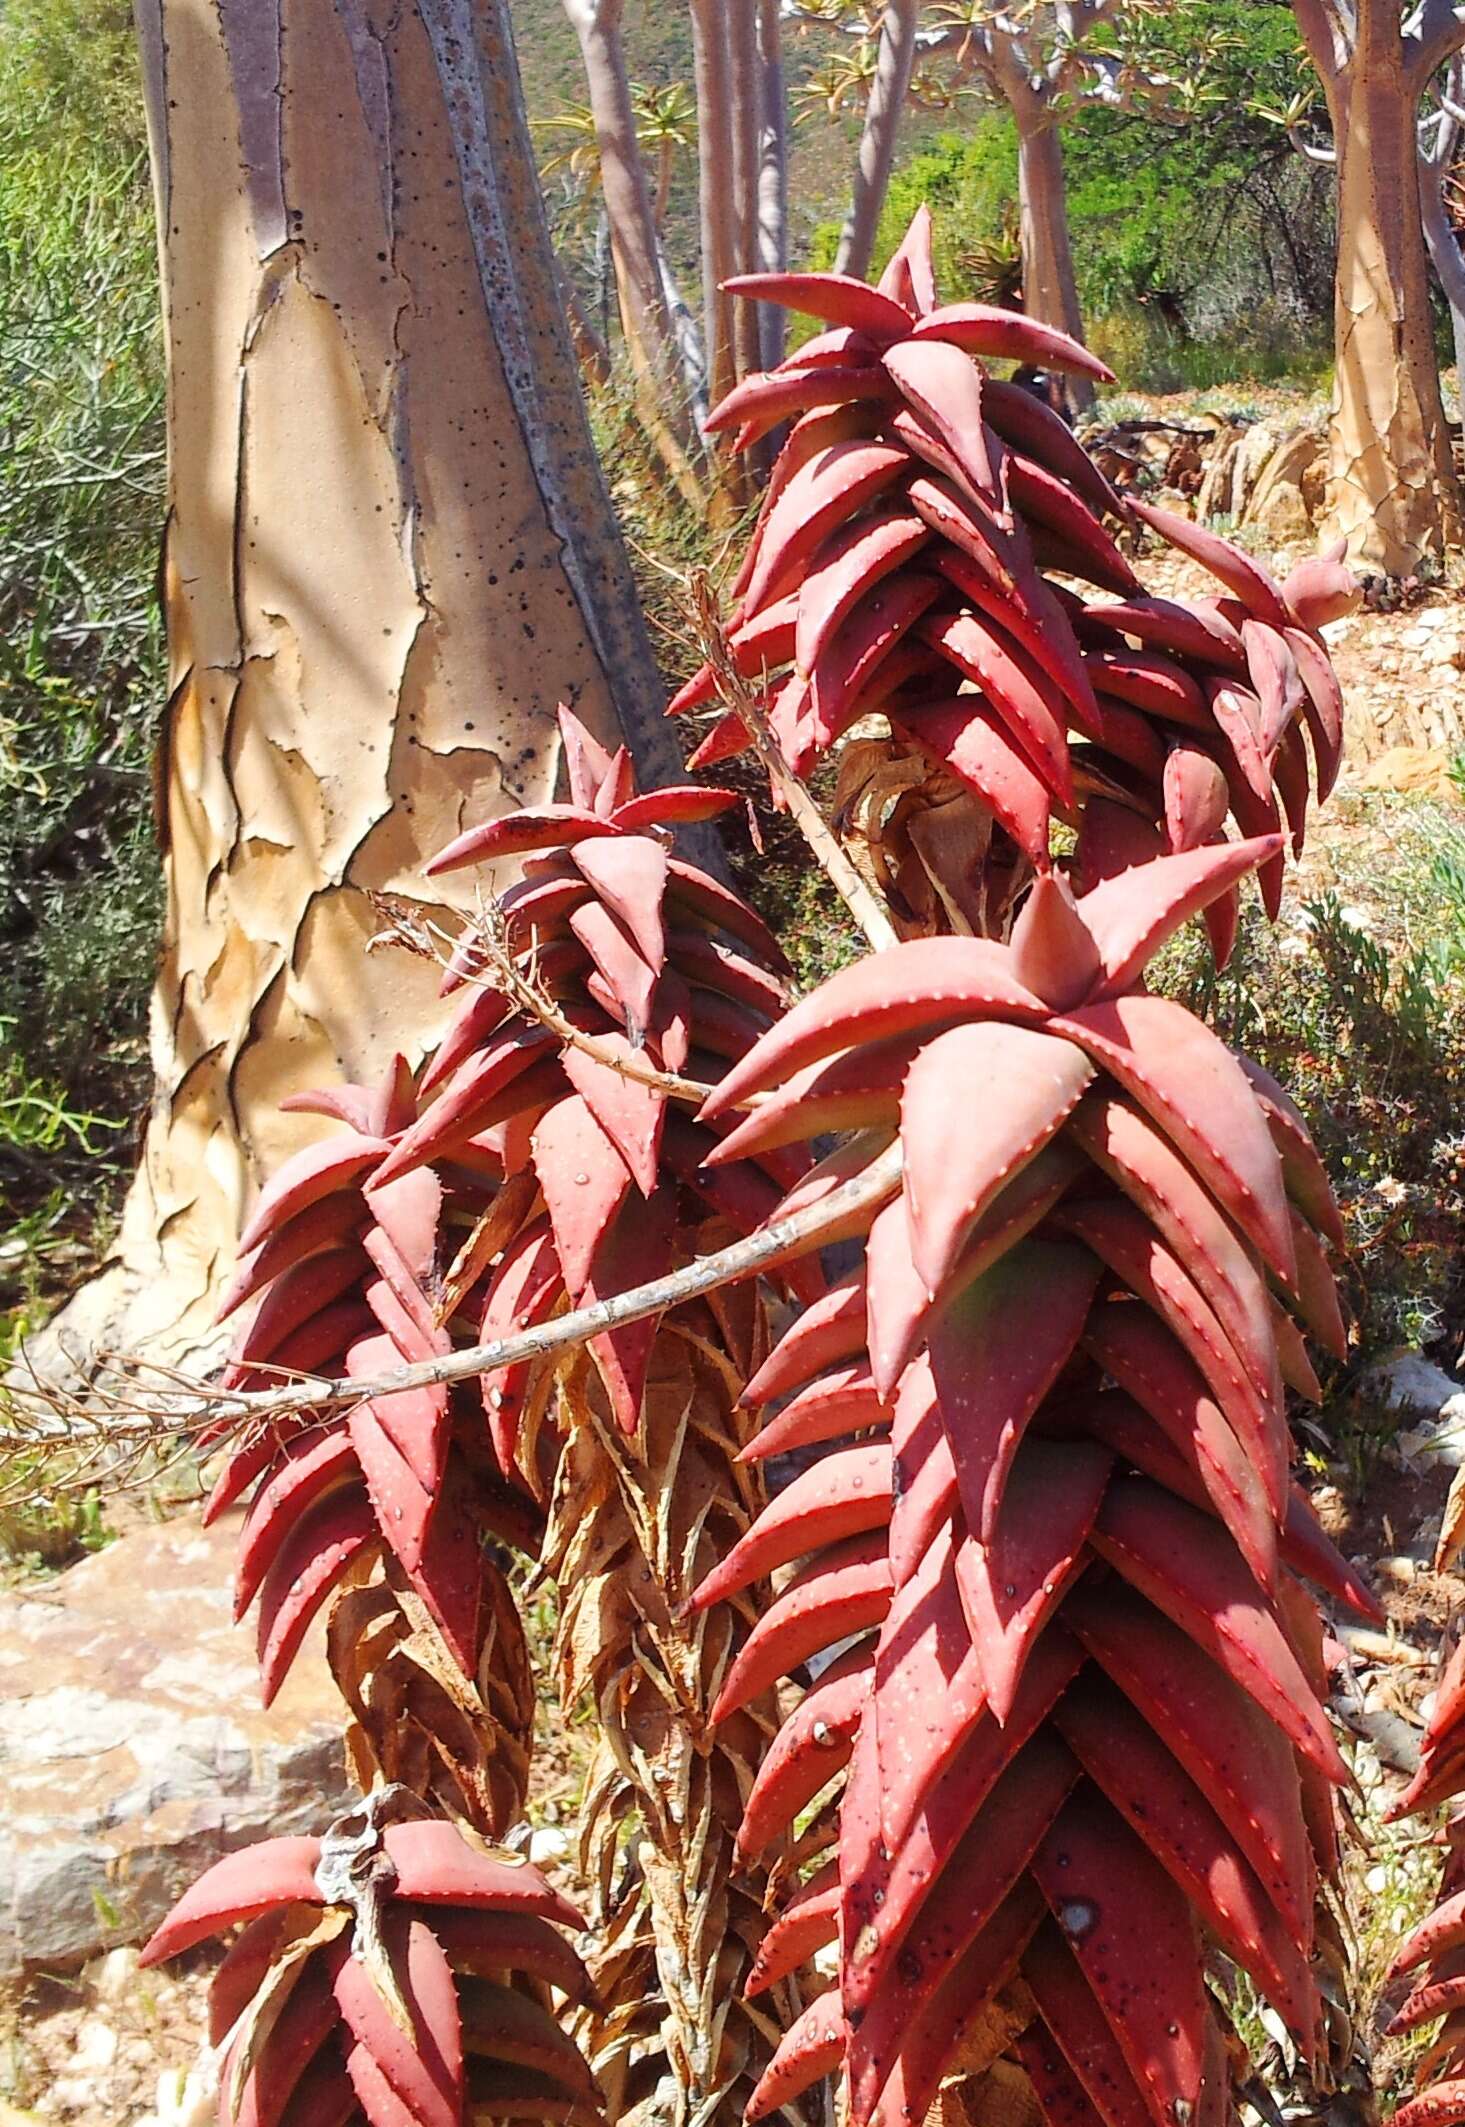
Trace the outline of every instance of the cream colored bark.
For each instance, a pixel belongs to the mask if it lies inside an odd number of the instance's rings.
[[[1330,428],[1329,536],[1346,536],[1350,557],[1363,568],[1394,577],[1410,575],[1460,537],[1460,500],[1441,403],[1428,294],[1426,251],[1422,226],[1416,121],[1422,90],[1450,48],[1440,39],[1465,35],[1448,10],[1427,7],[1404,33],[1397,0],[1359,0],[1345,12],[1323,0],[1298,0],[1296,14],[1327,94],[1338,166],[1338,246],[1335,298],[1335,378]]]
[[[172,1355],[197,1349],[258,1180],[321,1125],[276,1111],[292,1088],[375,1075],[398,1044],[415,1050],[440,1022],[433,971],[397,951],[369,954],[379,892],[429,906],[448,897],[423,885],[423,861],[465,824],[554,790],[554,709],[563,696],[607,739],[626,731],[651,782],[671,766],[656,675],[585,421],[526,140],[505,0],[138,0],[157,191],[169,375],[170,496],[162,565],[170,667],[156,783],[168,912],[151,1022],[156,1091],[114,1261],[61,1323],[83,1349],[124,1342]]]

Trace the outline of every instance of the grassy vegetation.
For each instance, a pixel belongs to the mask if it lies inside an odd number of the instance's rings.
[[[160,681],[160,646],[153,591],[163,480],[162,368],[149,197],[129,9],[97,0],[11,0],[0,33],[0,928],[10,976],[0,1014],[0,1350],[91,1253],[109,1216],[126,1112],[140,1099],[144,1017],[158,912],[157,864],[147,806],[148,759]]]

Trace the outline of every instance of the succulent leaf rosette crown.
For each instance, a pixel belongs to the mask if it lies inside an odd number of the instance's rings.
[[[1021,2060],[1049,2120],[1096,2117],[1112,2127],[1224,2117],[1229,2083],[1224,2013],[1205,1981],[1208,1942],[1243,1968],[1315,2059],[1322,2009],[1310,1964],[1317,1885],[1335,1866],[1332,1789],[1347,1776],[1327,1720],[1315,1588],[1367,1615],[1377,1607],[1289,1479],[1284,1390],[1318,1393],[1304,1338],[1340,1355],[1344,1335],[1325,1247],[1340,1231],[1328,1182],[1295,1109],[1272,1081],[1142,979],[1159,945],[1278,847],[1268,838],[1155,859],[1078,897],[1051,873],[1030,891],[1009,943],[950,937],[902,944],[844,971],[798,1005],[722,1080],[704,1110],[716,1120],[761,1095],[717,1157],[813,1135],[836,1117],[871,1163],[898,1141],[902,1171],[870,1221],[862,1263],[795,1323],[748,1390],[749,1401],[788,1397],[747,1453],[840,1442],[778,1496],[697,1593],[705,1605],[802,1560],[740,1652],[717,1710],[842,1646],[780,1731],[748,1800],[739,1844],[757,1854],[841,1775],[827,1830],[835,1850],[797,1891],[766,1936],[752,1982],[762,1986],[834,1943],[839,1978],[787,2035],[752,2105],[756,2118],[841,2067],[856,2123],[922,2120],[974,2019]]]
[[[1311,787],[1326,797],[1342,756],[1342,700],[1320,629],[1357,600],[1340,552],[1302,562],[1279,587],[1245,551],[1198,525],[1114,490],[1058,414],[1021,383],[992,376],[987,363],[1005,359],[1112,382],[1109,370],[1074,340],[1021,314],[972,303],[938,304],[932,272],[930,215],[921,208],[876,289],[839,274],[751,275],[728,285],[827,323],[774,371],[745,379],[710,416],[744,450],[791,422],[737,581],[727,648],[736,667],[757,690],[782,754],[801,776],[853,729],[886,728],[876,768],[863,746],[844,753],[839,808],[871,843],[870,862],[905,929],[998,930],[1034,866],[1046,863],[1055,819],[1077,831],[1077,876],[1089,886],[1128,864],[1217,842],[1229,818],[1248,837],[1288,830],[1300,849]],[[1149,529],[1196,561],[1216,579],[1216,595],[1180,600],[1148,594],[1114,533]],[[744,751],[750,735],[734,707],[717,719],[691,759],[700,768]],[[1235,928],[1235,893],[1213,902],[1207,920],[1222,960]],[[682,714],[715,698],[714,672],[704,665],[671,703]],[[1260,867],[1262,893],[1273,915],[1281,892],[1281,849]]]

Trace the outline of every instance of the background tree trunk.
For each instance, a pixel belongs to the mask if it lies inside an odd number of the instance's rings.
[[[1450,312],[1458,391],[1465,392],[1465,259],[1446,211],[1441,185],[1444,168],[1422,155],[1419,160],[1420,200],[1424,234],[1431,263]]]
[[[622,323],[633,362],[642,370],[649,368],[665,390],[676,373],[675,353],[663,299],[657,255],[657,234],[650,191],[636,135],[636,124],[620,31],[623,0],[564,0],[580,45],[600,157],[601,186],[610,228]]]
[[[723,294],[721,284],[736,271],[736,215],[731,181],[733,161],[727,31],[723,0],[690,0],[695,86],[698,114],[699,195],[703,285],[703,327],[711,403],[716,403],[736,382],[731,298]]]
[[[1345,70],[1328,85],[1338,163],[1338,247],[1335,317],[1335,379],[1330,441],[1329,507],[1334,531],[1347,538],[1350,556],[1360,566],[1391,576],[1411,575],[1425,557],[1437,557],[1459,530],[1459,503],[1441,402],[1429,304],[1416,140],[1417,90],[1409,80],[1396,0],[1358,0],[1352,52]]]
[[[758,38],[761,75],[761,127],[758,211],[758,270],[779,272],[788,268],[788,126],[782,48],[781,0],[759,0]],[[766,370],[783,361],[786,343],[786,314],[778,305],[760,304],[760,365]]]
[[[162,566],[171,671],[156,785],[168,908],[151,1024],[156,1086],[142,1159],[113,1261],[60,1320],[61,1334],[84,1348],[123,1343],[173,1357],[200,1349],[246,1205],[261,1176],[320,1126],[275,1106],[294,1087],[377,1075],[393,1048],[439,1023],[434,970],[397,952],[368,955],[377,891],[440,907],[421,881],[423,860],[468,822],[551,794],[557,769],[553,708],[565,696],[608,741],[626,732],[651,783],[674,767],[654,665],[585,420],[527,140],[505,0],[336,0],[137,0],[158,207],[169,374],[170,501]]]
[[[1083,328],[1069,234],[1061,131],[1055,117],[1046,114],[1035,121],[1018,112],[1020,243],[1024,310],[1035,318],[1082,340]],[[1095,396],[1089,380],[1070,376],[1063,381],[1070,406],[1077,412],[1091,407]]]
[[[874,78],[871,83],[857,159],[850,210],[842,231],[835,263],[836,270],[862,277],[868,273],[878,226],[888,186],[899,129],[913,73],[919,5],[917,0],[889,0],[883,16]]]
[[[731,180],[734,197],[737,273],[750,273],[758,269],[758,217],[762,135],[762,88],[758,32],[758,0],[726,0],[732,146]],[[733,320],[735,366],[740,377],[761,367],[761,305],[740,301],[735,306]]]

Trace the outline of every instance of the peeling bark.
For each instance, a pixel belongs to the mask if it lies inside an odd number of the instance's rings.
[[[867,276],[889,181],[901,119],[910,88],[916,52],[919,0],[890,0],[884,12],[873,80],[870,86],[856,166],[850,211],[843,226],[834,269],[860,277]]]
[[[432,970],[397,953],[368,955],[377,891],[440,908],[447,896],[423,885],[423,860],[467,823],[553,793],[555,702],[566,697],[605,739],[630,738],[648,783],[673,769],[656,672],[586,424],[528,146],[504,0],[137,0],[158,207],[169,374],[170,498],[161,571],[169,641],[169,694],[159,750],[158,806],[168,908],[151,1024],[156,1085],[142,1158],[113,1262],[60,1320],[62,1336],[85,1350],[117,1343],[171,1357],[198,1351],[253,1188],[319,1124],[276,1112],[280,1096],[302,1084],[374,1078],[395,1046],[430,1037],[439,1020]]]

